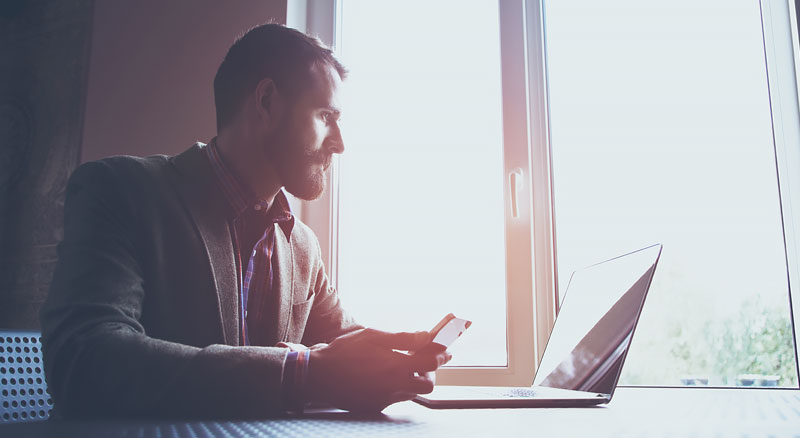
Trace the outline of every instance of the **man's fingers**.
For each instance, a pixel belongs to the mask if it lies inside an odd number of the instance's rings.
[[[405,388],[404,387],[405,391],[410,392],[416,394],[426,394],[432,392],[435,386],[433,380],[429,377],[425,375],[420,376],[414,375],[415,376],[410,376]]]
[[[453,356],[453,355],[448,352],[445,352],[446,357],[444,363],[441,364],[443,365],[448,363],[452,360]]]
[[[436,354],[428,353],[416,353],[411,355],[407,355],[408,359],[406,361],[413,371],[422,372],[427,372],[434,371],[449,361],[453,357],[448,351],[442,351]]]
[[[383,347],[399,350],[407,351],[418,350],[429,344],[432,338],[431,334],[427,331],[411,332],[387,332],[374,329],[366,329],[365,334],[372,342]]]

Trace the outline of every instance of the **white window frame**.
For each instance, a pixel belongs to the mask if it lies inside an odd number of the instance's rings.
[[[761,0],[762,23],[774,143],[780,195],[789,287],[790,295],[789,299],[793,329],[795,352],[795,362],[800,383],[800,368],[797,330],[800,325],[800,294],[797,290],[800,286],[800,101],[797,96],[800,85],[800,66],[796,8],[795,0]]]

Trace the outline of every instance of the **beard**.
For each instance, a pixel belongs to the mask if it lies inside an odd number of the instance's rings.
[[[314,200],[320,197],[324,190],[327,178],[327,171],[331,162],[331,154],[322,150],[311,150],[301,141],[287,141],[281,143],[272,154],[268,150],[268,154],[275,164],[275,169],[285,189],[294,196],[300,199],[308,201]]]

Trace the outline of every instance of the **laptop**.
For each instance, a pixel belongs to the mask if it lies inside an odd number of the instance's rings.
[[[430,408],[564,407],[574,407],[604,404],[611,400],[615,389],[662,250],[662,244],[656,244],[576,271],[572,274],[559,312],[531,387],[437,386],[432,393],[418,396],[413,400]]]

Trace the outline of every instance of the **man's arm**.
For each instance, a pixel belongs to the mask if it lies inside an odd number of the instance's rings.
[[[65,210],[65,232],[63,241],[59,246],[59,260],[48,298],[41,315],[44,361],[48,384],[59,413],[71,417],[150,416],[175,417],[239,417],[262,416],[282,409],[280,389],[283,363],[287,350],[281,348],[212,346],[198,348],[148,337],[139,321],[147,291],[141,268],[135,232],[136,209],[131,205],[112,168],[103,161],[80,166],[69,180]]]

